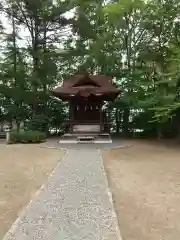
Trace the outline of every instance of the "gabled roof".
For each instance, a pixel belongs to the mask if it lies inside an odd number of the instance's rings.
[[[95,82],[101,86],[110,85],[111,85],[112,78],[111,76],[101,75],[83,75],[77,74],[72,76],[71,76],[65,79],[64,79],[62,87],[71,87],[77,83],[84,79],[85,79],[89,78],[88,79]]]
[[[87,97],[91,95],[98,96],[102,96],[107,99],[115,99],[120,92],[120,90],[115,87],[112,83],[112,77],[107,76],[103,75],[74,75],[64,80],[62,86],[58,87],[52,91],[53,95],[64,100],[67,100],[71,98],[76,96]]]
[[[72,87],[75,87],[88,86],[101,87],[101,83],[100,85],[97,81],[95,81],[91,78],[88,76],[82,76],[84,77],[80,79],[75,83],[73,83]]]

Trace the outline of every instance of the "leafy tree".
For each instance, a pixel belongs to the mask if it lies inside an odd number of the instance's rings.
[[[0,80],[1,120],[15,121],[18,129],[21,121],[29,120],[28,126],[36,130],[61,129],[67,117],[67,105],[50,98],[49,91],[60,83],[65,77],[78,72],[82,73],[103,74],[114,76],[114,81],[122,90],[121,95],[112,103],[108,105],[109,116],[113,128],[118,134],[122,132],[124,136],[132,135],[136,128],[143,130],[143,135],[152,136],[180,136],[180,111],[179,94],[180,78],[179,60],[180,54],[179,47],[180,39],[179,16],[180,4],[178,0],[163,1],[155,0],[144,1],[138,0],[104,1],[84,0],[66,1],[38,0],[3,0],[0,6],[1,16],[6,16],[9,22],[11,32],[7,31],[7,26],[0,24],[0,41],[2,52],[0,60]],[[66,14],[70,9],[75,13],[70,18]],[[21,34],[26,28],[26,34]]]

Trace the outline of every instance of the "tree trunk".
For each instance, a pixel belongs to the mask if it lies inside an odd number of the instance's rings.
[[[43,69],[45,65],[46,55],[45,55],[47,51],[47,25],[46,20],[43,25],[44,25],[43,41],[43,66],[44,64]],[[46,95],[47,91],[47,76],[45,73],[45,77],[44,75],[42,86],[43,84],[43,90]],[[44,70],[45,72],[45,69]]]
[[[0,123],[0,131],[3,132],[4,130],[4,123],[2,123],[4,122]]]
[[[13,39],[13,69],[14,81],[14,85],[15,87],[19,87],[19,85],[17,75],[17,47],[16,30],[16,25],[15,20],[16,14],[14,9],[12,9],[13,14],[12,19],[12,24],[13,30],[12,28],[13,32],[12,31]],[[22,101],[16,101],[15,104],[18,108],[17,113],[21,111],[22,103]],[[17,132],[21,131],[20,130],[20,121],[16,121]]]
[[[37,97],[37,92],[39,85],[39,66],[40,62],[39,57],[39,20],[37,10],[37,8],[34,13],[34,18],[32,22],[31,30],[32,44],[32,53],[33,65],[33,69],[34,79],[32,83],[32,88],[33,92],[35,95],[32,101],[32,119],[36,119],[36,118],[38,114],[38,105],[39,105]],[[34,25],[33,23],[34,21]]]
[[[14,81],[15,79],[14,85],[17,86],[17,55],[16,40],[16,29],[15,22],[15,18],[14,14],[15,16],[14,10],[12,10],[13,12],[12,20],[13,34],[12,32],[13,38],[13,67]]]
[[[130,109],[126,108],[125,110],[124,108],[123,117],[123,136],[126,137],[128,136],[129,132],[129,121]]]
[[[180,140],[180,110],[179,108],[176,112],[175,123],[176,132],[177,134],[176,135],[178,140]]]
[[[20,132],[20,123],[21,125],[20,121],[16,121],[16,128],[17,132]]]
[[[160,140],[161,140],[163,136],[162,133],[161,126],[158,122],[157,127],[157,139]]]
[[[116,109],[115,115],[116,123],[116,134],[119,135],[120,129],[120,120],[119,109]]]

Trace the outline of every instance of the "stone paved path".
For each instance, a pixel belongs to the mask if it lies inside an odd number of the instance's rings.
[[[73,149],[68,151],[66,156],[59,164],[47,182],[36,197],[31,202],[18,221],[13,226],[3,240],[88,240],[120,240],[116,216],[108,194],[108,184],[99,150],[94,149],[84,150]]]

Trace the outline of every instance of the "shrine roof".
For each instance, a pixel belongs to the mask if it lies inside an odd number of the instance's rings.
[[[103,75],[81,75],[77,74],[70,77],[64,80],[62,86],[60,86],[54,89],[54,90],[50,92],[55,96],[64,100],[71,98],[75,96],[87,97],[91,95],[98,96],[103,96],[107,98],[116,98],[117,96],[120,92],[120,90],[116,88],[117,87],[112,84],[112,77]]]
[[[68,87],[72,87],[80,81],[84,79],[87,79],[100,85],[101,86],[108,86],[112,85],[112,78],[111,76],[101,75],[82,75],[76,74],[78,75],[74,75],[70,77],[69,77],[63,81],[63,85],[61,86]]]

